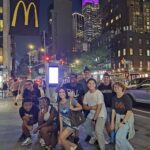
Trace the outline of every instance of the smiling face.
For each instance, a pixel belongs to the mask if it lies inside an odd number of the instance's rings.
[[[90,91],[96,90],[96,82],[95,84],[94,80],[90,80],[87,84],[88,87]]]
[[[58,93],[58,94],[60,98],[61,99],[65,99],[66,97],[66,93],[64,89],[60,89]]]
[[[33,104],[31,103],[33,102],[24,102],[23,105],[23,107],[28,113],[31,109]]]
[[[33,89],[33,83],[29,81],[26,81],[25,86],[26,89],[31,90]]]

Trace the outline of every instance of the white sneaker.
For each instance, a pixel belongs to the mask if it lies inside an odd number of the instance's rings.
[[[110,140],[105,140],[105,144],[107,145],[110,144]]]
[[[70,148],[70,150],[76,150],[77,146],[78,145],[75,146]]]
[[[89,144],[95,144],[95,143],[97,139],[96,137],[91,137],[90,141],[89,139]]]
[[[46,146],[45,145],[45,142],[43,138],[40,138],[40,141],[39,141],[42,147]]]
[[[27,138],[23,141],[21,145],[23,146],[28,145],[32,143],[32,141],[30,137]]]

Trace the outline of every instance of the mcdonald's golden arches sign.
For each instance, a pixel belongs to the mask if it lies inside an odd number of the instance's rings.
[[[16,35],[14,34],[22,35],[26,34],[28,35],[32,35],[38,34],[39,26],[39,0],[10,0],[10,14],[11,18],[10,23],[10,33]]]

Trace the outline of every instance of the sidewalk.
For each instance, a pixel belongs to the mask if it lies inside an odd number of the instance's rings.
[[[37,136],[35,135],[33,135],[33,141],[32,145],[28,146],[22,147],[19,142],[17,142],[18,139],[21,133],[21,120],[18,113],[19,106],[16,107],[11,100],[6,99],[4,100],[0,100],[0,150],[43,150],[40,146],[37,140]],[[142,119],[141,119],[137,121],[137,119],[136,117],[137,124],[136,128],[137,130],[135,138],[132,141],[133,145],[135,148],[135,150],[150,150],[150,137],[147,136],[150,129],[150,119],[149,121],[144,119],[145,122],[141,123]],[[84,132],[84,128],[82,126],[80,130],[80,135],[81,145],[82,145],[84,150],[98,150],[98,149],[95,145],[91,145],[85,142],[84,141],[84,140],[86,136]],[[114,149],[112,145],[107,145],[106,148],[106,150],[112,150]]]

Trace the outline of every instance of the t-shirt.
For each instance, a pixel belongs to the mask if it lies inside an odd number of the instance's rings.
[[[89,90],[85,95],[83,100],[83,104],[86,105],[90,106],[94,106],[98,104],[102,104],[101,110],[98,117],[102,117],[106,118],[107,115],[106,110],[105,104],[104,102],[104,98],[102,92],[101,92],[98,90],[97,90],[93,93],[92,94]],[[95,110],[90,110],[90,112],[87,117],[90,119],[94,119],[93,118],[95,114]]]
[[[67,100],[66,104],[63,104],[59,103],[59,108],[60,116],[62,117],[63,125],[64,127],[69,126],[71,127],[70,116],[69,117],[70,109],[70,102],[71,101]],[[74,98],[72,101],[72,106],[74,106],[74,108],[77,104],[77,102]]]
[[[99,85],[98,89],[102,92],[104,96],[104,100],[106,107],[110,107],[111,109],[112,105],[112,97],[116,95],[115,94],[112,89],[111,84],[107,85],[106,85],[102,83],[102,84]]]
[[[127,95],[125,93],[122,97],[118,98],[116,97],[118,96],[114,96],[112,99],[112,109],[115,109],[116,113],[123,115],[125,115],[128,110],[132,110],[132,101],[130,97]]]
[[[83,104],[82,101],[84,94],[84,90],[81,84],[77,83],[76,85],[72,85],[71,83],[66,83],[68,84],[64,84],[63,87],[67,90],[74,90],[75,94],[75,97],[74,98],[82,105]]]
[[[28,125],[32,125],[38,122],[38,117],[39,109],[34,105],[33,105],[30,111],[26,111],[22,106],[19,110],[19,113],[21,118],[25,116],[25,115],[30,116],[30,121],[29,119]]]

